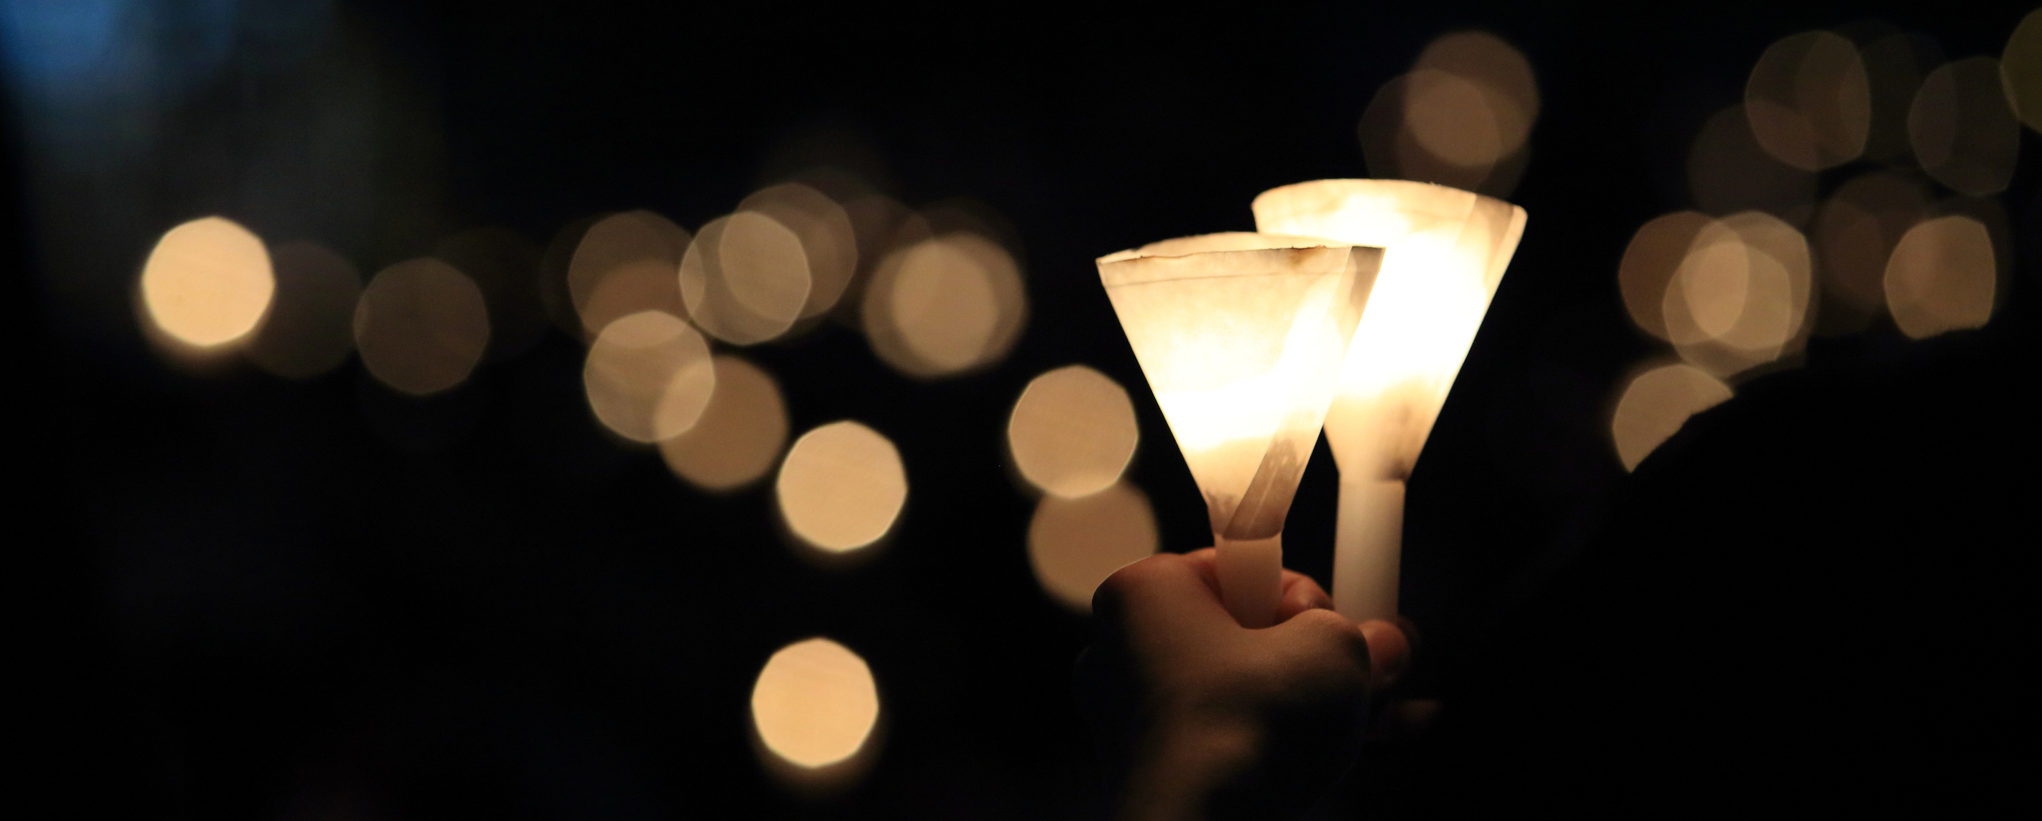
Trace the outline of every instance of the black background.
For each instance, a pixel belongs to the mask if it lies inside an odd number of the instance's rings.
[[[1198,498],[1097,285],[1094,256],[1164,237],[1249,227],[1253,194],[1295,180],[1367,175],[1354,127],[1369,98],[1439,33],[1483,27],[1525,52],[1544,96],[1526,175],[1509,198],[1531,214],[1524,238],[1410,486],[1403,602],[1426,640],[1412,693],[1444,700],[1438,736],[1377,748],[1326,811],[1410,814],[1636,800],[1678,805],[1786,783],[1805,801],[2035,802],[2036,709],[2019,694],[2036,657],[2032,383],[2038,144],[2032,131],[2008,193],[2014,273],[1990,328],[1912,344],[1887,325],[1831,341],[1698,422],[1629,480],[1608,444],[1608,415],[1627,374],[1664,351],[1629,326],[1616,290],[1616,261],[1639,223],[1688,204],[1685,151],[1704,118],[1739,99],[1749,66],[1773,39],[1875,17],[1934,36],[1950,58],[1998,53],[2025,8],[1644,4],[1321,5],[1200,10],[1080,5],[575,4],[338,5],[308,37],[245,8],[215,69],[182,75],[214,18],[170,10],[136,34],[170,58],[116,65],[104,96],[35,88],[11,39],[17,327],[28,330],[16,381],[21,628],[34,751],[70,814],[190,817],[1063,817],[1097,811],[1099,787],[1069,691],[1069,666],[1089,628],[1035,586],[1023,547],[1033,499],[1007,466],[1005,416],[1028,378],[1064,363],[1096,366],[1133,391],[1144,437],[1128,476],[1153,499],[1167,550],[1206,543]],[[779,377],[795,430],[854,417],[893,437],[907,465],[910,495],[899,527],[868,561],[831,569],[803,560],[779,527],[768,487],[707,497],[597,429],[580,396],[581,346],[559,333],[432,401],[398,399],[352,362],[317,380],[290,383],[232,363],[198,371],[164,362],[138,333],[127,291],[156,237],[181,220],[223,213],[271,240],[318,238],[370,273],[468,227],[502,225],[543,246],[564,224],[603,211],[644,206],[696,227],[760,186],[821,162],[847,167],[914,207],[964,198],[997,215],[1027,277],[1030,319],[1010,357],[981,373],[927,383],[895,374],[843,325],[741,352]],[[780,787],[754,757],[746,705],[757,669],[778,646],[819,633],[844,641],[872,664],[886,714],[873,771],[848,789],[810,797]],[[1336,477],[1323,452],[1308,471],[1289,526],[1289,565],[1325,577]]]

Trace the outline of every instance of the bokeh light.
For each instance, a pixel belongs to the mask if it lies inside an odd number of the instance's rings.
[[[1811,214],[1816,191],[1816,176],[1811,172],[1786,165],[1759,146],[1747,117],[1745,105],[1728,106],[1707,119],[1693,142],[1688,156],[1687,171],[1691,195],[1698,209],[1716,216],[1744,210],[1761,210],[1802,225]]]
[[[705,333],[732,344],[749,345],[773,339],[787,332],[804,310],[811,288],[810,265],[800,237],[773,217],[763,212],[741,211],[705,224],[679,265],[679,288],[692,318]]]
[[[327,247],[306,240],[281,244],[269,251],[276,282],[275,296],[267,314],[245,351],[250,360],[263,370],[284,378],[307,379],[327,372],[341,364],[353,352],[353,314],[363,287],[354,265]]]
[[[782,464],[776,485],[777,500],[783,517],[794,534],[812,546],[835,554],[866,547],[884,536],[899,515],[907,494],[907,478],[898,450],[884,435],[858,422],[846,420],[820,426],[805,433],[790,448]]]
[[[1797,229],[1770,215],[1748,210],[1703,227],[1666,290],[1663,305],[1667,334],[1685,360],[1719,376],[1729,376],[1772,361],[1797,350],[1803,340],[1812,289],[1812,263],[1806,240]]]
[[[599,421],[617,435],[642,444],[661,441],[688,431],[703,414],[718,386],[706,340],[683,320],[661,311],[651,310],[626,315],[603,328],[589,349],[583,373],[585,390],[590,407]]]
[[[863,326],[876,354],[903,373],[924,378],[951,375],[985,366],[1003,357],[1017,338],[1027,311],[1019,268],[1005,248],[977,233],[954,232],[917,242],[888,255],[881,263],[864,295]]]
[[[1889,256],[1902,235],[1924,216],[1931,200],[1927,185],[1914,177],[1891,171],[1871,171],[1846,181],[1818,210],[1811,237],[1819,263],[1820,307],[1817,330],[1830,335],[1863,330],[1885,307],[1883,279]]]
[[[1531,66],[1521,52],[1493,34],[1476,30],[1442,35],[1427,46],[1414,63],[1414,72],[1435,71],[1464,80],[1480,95],[1496,140],[1492,149],[1484,153],[1462,153],[1459,158],[1437,148],[1434,142],[1442,137],[1441,146],[1455,139],[1428,126],[1422,127],[1414,121],[1414,131],[1423,145],[1440,155],[1469,166],[1476,163],[1492,164],[1522,148],[1540,111],[1540,97]]]
[[[1100,491],[1120,479],[1140,437],[1131,398],[1121,385],[1098,371],[1082,365],[1071,365],[1044,373],[1030,381],[1015,404],[1007,428],[1007,442],[1021,476],[1039,489],[1054,496],[1079,497]]]
[[[1993,242],[1986,226],[1968,215],[1950,215],[1923,221],[1909,230],[1895,246],[1885,272],[1884,289],[1893,320],[1908,337],[1922,339],[1949,331],[1985,326],[1993,311],[1997,281],[1997,264]]]
[[[2009,103],[2016,114],[2030,128],[2042,132],[2042,6],[2026,14],[2009,37],[2000,60],[2000,70]]]
[[[693,247],[687,231],[653,211],[637,210],[608,215],[589,226],[579,239],[567,268],[567,293],[587,339],[615,320],[629,314],[656,309],[676,316],[687,316],[675,276],[685,250]]]
[[[1832,167],[1856,158],[1864,152],[1871,125],[1871,95],[1869,81],[1857,48],[1850,40],[1828,31],[1812,31],[1786,37],[1766,48],[1749,75],[1745,91],[1746,115],[1758,145],[1774,158],[1793,167],[1811,171]]]
[[[781,759],[802,768],[820,768],[846,761],[863,749],[879,718],[880,706],[876,684],[869,666],[859,655],[833,640],[819,637],[789,644],[774,653],[760,671],[750,699],[753,725],[763,746]]]
[[[1684,211],[1660,216],[1642,225],[1626,247],[1619,266],[1619,288],[1628,313],[1635,325],[1650,335],[1663,340],[1669,339],[1663,307],[1668,285],[1687,258],[1696,238],[1714,220],[1698,212]]]
[[[1987,57],[1974,57],[1945,64],[1925,76],[1908,115],[1910,142],[1921,167],[1935,180],[1959,192],[1975,196],[1991,195],[2005,189],[2012,177],[2018,154],[2020,127],[2009,104],[1997,61]]]
[[[1627,384],[1616,406],[1611,425],[1612,436],[1619,457],[1627,471],[1634,470],[1646,457],[1680,429],[1689,418],[1730,398],[1733,392],[1727,385],[1702,370],[1686,364],[1666,364],[1640,373]]]
[[[174,341],[200,349],[215,348],[241,340],[254,330],[270,306],[276,287],[271,261],[263,242],[245,227],[217,215],[187,222],[168,230],[149,254],[140,278],[140,301],[150,323]]]
[[[394,264],[378,273],[364,291],[354,313],[354,339],[365,368],[380,381],[403,393],[422,396],[448,390],[466,380],[483,356],[491,332],[483,293],[466,275],[446,263],[432,258],[420,258]]]
[[[667,466],[680,478],[706,490],[727,491],[746,485],[764,476],[775,465],[789,435],[789,422],[782,393],[772,376],[756,366],[734,356],[721,355],[714,358],[714,392],[695,424],[685,432],[659,442],[660,452]]]
[[[1028,551],[1031,568],[1045,591],[1057,602],[1078,612],[1090,612],[1092,595],[1102,581],[1120,568],[1158,552],[1158,527],[1148,498],[1136,488],[1120,482],[1083,498],[1042,497],[1031,520],[1028,537]]]
[[[811,283],[807,298],[797,316],[805,318],[825,313],[835,306],[850,283],[859,263],[858,244],[851,219],[843,207],[822,192],[802,183],[785,183],[764,188],[740,202],[739,210],[765,214],[795,234],[805,255]]]
[[[1490,33],[1470,31],[1447,34],[1429,44],[1408,72],[1383,84],[1364,111],[1358,131],[1371,176],[1428,181],[1499,196],[1513,188],[1528,159],[1527,139],[1541,104],[1531,67],[1520,51]]]

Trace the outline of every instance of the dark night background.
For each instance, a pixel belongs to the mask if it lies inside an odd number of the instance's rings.
[[[1636,474],[1624,473],[1609,442],[1610,407],[1635,366],[1667,352],[1630,326],[1616,288],[1617,260],[1638,224],[1689,205],[1684,158],[1704,118],[1739,99],[1752,61],[1780,36],[1876,18],[1932,36],[1950,58],[1998,53],[2028,7],[1933,4],[1337,4],[1220,10],[1090,4],[406,4],[76,4],[156,17],[124,35],[153,42],[157,61],[38,57],[21,31],[41,4],[6,0],[13,325],[29,340],[9,393],[17,409],[16,586],[31,779],[58,790],[63,815],[235,818],[1063,817],[1098,812],[1100,788],[1068,682],[1090,627],[1040,592],[1022,547],[1034,501],[1008,468],[1003,424],[1023,384],[1048,368],[1084,362],[1131,388],[1143,430],[1129,475],[1154,501],[1166,550],[1207,543],[1198,497],[1098,286],[1093,257],[1163,237],[1252,227],[1247,202],[1262,189],[1306,179],[1367,176],[1355,124],[1374,93],[1439,33],[1480,27],[1524,51],[1544,97],[1525,175],[1508,198],[1530,212],[1524,238],[1411,483],[1402,602],[1425,639],[1411,694],[1442,701],[1435,734],[1376,746],[1324,811],[1422,816],[1553,807],[1744,809],[1785,794],[1788,806],[2028,807],[2038,804],[2036,459],[2033,314],[2042,141],[2026,130],[2006,209],[2014,271],[1988,328],[1911,343],[1889,324],[1831,340],[1692,423]],[[764,484],[723,498],[699,493],[596,428],[580,391],[581,346],[558,331],[438,399],[401,400],[351,362],[304,383],[233,365],[197,372],[165,363],[139,333],[127,292],[157,236],[184,219],[222,213],[268,239],[319,238],[371,273],[469,227],[505,226],[543,247],[563,225],[602,211],[649,207],[692,229],[763,185],[819,164],[845,167],[912,207],[963,199],[997,215],[1027,278],[1029,321],[1007,359],[966,377],[920,382],[886,368],[850,326],[742,351],[781,380],[794,431],[853,417],[891,435],[906,462],[910,497],[897,529],[867,562],[823,569],[796,555]],[[820,632],[857,649],[872,666],[886,714],[873,770],[833,795],[783,789],[754,757],[746,705],[758,668],[777,647]],[[1321,446],[1288,525],[1289,566],[1325,577],[1337,478]]]

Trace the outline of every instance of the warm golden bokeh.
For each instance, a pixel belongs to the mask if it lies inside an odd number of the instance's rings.
[[[2007,41],[2000,60],[2001,75],[2009,103],[2022,122],[2032,129],[2042,132],[2042,6],[2024,16]]]
[[[1156,553],[1159,542],[1157,525],[1149,500],[1139,490],[1122,482],[1081,498],[1042,497],[1031,520],[1028,537],[1028,552],[1031,568],[1044,590],[1059,603],[1077,612],[1090,612],[1092,595],[1099,584],[1118,569]]]
[[[898,449],[883,435],[859,422],[845,420],[814,428],[797,439],[784,458],[776,484],[776,496],[781,513],[792,532],[808,544],[828,552],[840,553],[868,546],[885,535],[898,517],[907,495],[907,480]]]
[[[216,215],[184,223],[167,231],[151,252],[141,274],[139,296],[148,321],[175,342],[201,349],[215,348],[242,340],[253,331],[269,309],[276,287],[271,261],[263,241],[238,224]]]
[[[874,677],[866,662],[852,650],[830,639],[817,637],[787,645],[773,654],[761,670],[751,694],[751,717],[758,737],[767,750],[787,762],[803,768],[822,768],[845,761],[857,754],[867,742],[879,718],[880,704]]]
[[[1896,245],[1884,273],[1884,291],[1895,323],[1910,338],[1921,339],[1950,331],[1981,327],[1987,323],[1994,307],[1997,284],[1997,263],[1992,239],[1984,224],[1968,216],[1952,215],[1922,221],[1906,232]]]
[[[246,349],[247,357],[264,371],[287,378],[306,379],[328,372],[342,363],[353,351],[352,317],[363,287],[355,266],[328,248],[310,241],[286,242],[270,251],[276,282],[276,293],[269,311]]]
[[[1928,186],[1913,176],[1891,171],[1871,171],[1847,181],[1825,202],[1816,215],[1811,239],[1818,261],[1821,307],[1817,317],[1819,333],[1838,334],[1864,330],[1872,318],[1884,311],[1885,301],[1883,281],[1888,258],[1902,235],[1923,217],[1930,203]]]
[[[1679,430],[1689,418],[1730,398],[1733,393],[1727,385],[1702,370],[1686,364],[1667,364],[1645,371],[1629,381],[1617,404],[1611,424],[1612,435],[1618,455],[1627,471],[1634,470],[1648,455]]]
[[[1871,125],[1871,91],[1866,71],[1855,43],[1828,31],[1810,31],[1777,40],[1761,56],[1749,75],[1745,91],[1746,116],[1759,146],[1776,159],[1793,167],[1810,171],[1834,167],[1863,154]]]
[[[1071,365],[1044,373],[1030,381],[1015,404],[1007,428],[1007,440],[1017,468],[1027,481],[1048,494],[1064,497],[1080,497],[1100,491],[1120,479],[1140,437],[1131,398],[1119,383],[1088,366]]]
[[[402,393],[424,396],[449,389],[468,379],[489,343],[490,327],[484,298],[479,288],[462,272],[435,258],[419,258],[395,264],[379,272],[365,289],[355,310],[353,324],[355,343],[365,367],[379,380]]]
[[[1717,216],[1744,210],[1762,210],[1801,225],[1812,212],[1816,193],[1816,177],[1814,173],[1787,165],[1766,152],[1756,140],[1744,104],[1725,107],[1706,120],[1692,144],[1686,165],[1690,191],[1698,210]]]
[[[732,344],[749,345],[773,339],[787,332],[802,312],[812,285],[807,255],[799,236],[765,212],[741,211],[706,223],[679,266],[679,288],[692,318],[705,333]]]
[[[1997,61],[1988,57],[1974,57],[1942,65],[1925,77],[1909,112],[1908,125],[1911,144],[1921,167],[1935,180],[1959,192],[1975,196],[1993,195],[2007,188],[2016,165],[2021,134],[2019,124],[2009,104]]]
[[[1026,304],[1019,268],[1005,249],[983,235],[953,232],[908,245],[883,258],[864,296],[863,326],[876,354],[902,373],[924,378],[951,375],[985,366],[1005,356],[1017,337],[1025,318]]]
[[[1798,350],[1804,341],[1812,289],[1812,262],[1805,238],[1796,229],[1771,215],[1748,210],[1703,227],[1666,291],[1663,307],[1668,336],[1685,360],[1718,376],[1730,376],[1773,361]]]
[[[744,486],[764,476],[775,465],[789,435],[789,423],[782,393],[772,376],[756,366],[732,355],[714,357],[714,392],[697,422],[687,431],[662,441],[658,447],[666,464],[677,476],[702,489],[721,492]]]
[[[859,263],[858,245],[851,219],[843,207],[820,191],[800,183],[784,183],[761,189],[740,202],[739,210],[765,214],[796,235],[804,252],[812,285],[799,314],[802,319],[832,310],[850,283]]]
[[[654,309],[678,316],[686,316],[675,276],[684,252],[691,247],[691,238],[686,230],[652,211],[638,210],[612,214],[594,222],[580,238],[567,269],[566,291],[587,339],[621,316]]]
[[[1493,129],[1494,148],[1481,154],[1464,154],[1462,159],[1439,154],[1465,165],[1492,165],[1523,148],[1542,104],[1530,63],[1520,51],[1491,33],[1466,30],[1441,36],[1428,45],[1414,63],[1414,72],[1437,71],[1463,80],[1480,95],[1485,118]],[[1427,148],[1434,148],[1434,141],[1426,136],[1433,129],[1417,127],[1414,121],[1414,128]]]
[[[1619,266],[1619,288],[1629,316],[1637,327],[1654,337],[1664,340],[1669,339],[1663,307],[1668,286],[1688,256],[1696,238],[1714,220],[1698,212],[1684,211],[1659,216],[1642,225],[1626,247]]]
[[[586,397],[595,416],[607,429],[631,441],[651,443],[674,437],[690,429],[703,414],[718,386],[706,340],[683,320],[661,311],[647,310],[621,317],[603,328],[588,350],[583,375]]]

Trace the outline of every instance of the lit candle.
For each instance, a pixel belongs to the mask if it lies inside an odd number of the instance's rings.
[[[1230,232],[1174,239],[1100,258],[1098,266],[1110,300],[1187,463],[1206,500],[1216,546],[1222,600],[1243,626],[1262,627],[1272,623],[1280,594],[1281,529],[1382,261],[1382,249],[1323,244],[1320,240]]]
[[[1342,477],[1333,582],[1336,610],[1355,620],[1395,616],[1405,485],[1523,231],[1525,210],[1500,200],[1429,183],[1391,180],[1321,180],[1277,188],[1260,194],[1252,205],[1258,229],[1385,248],[1382,271],[1339,379],[1339,392],[1325,420],[1325,430]]]

